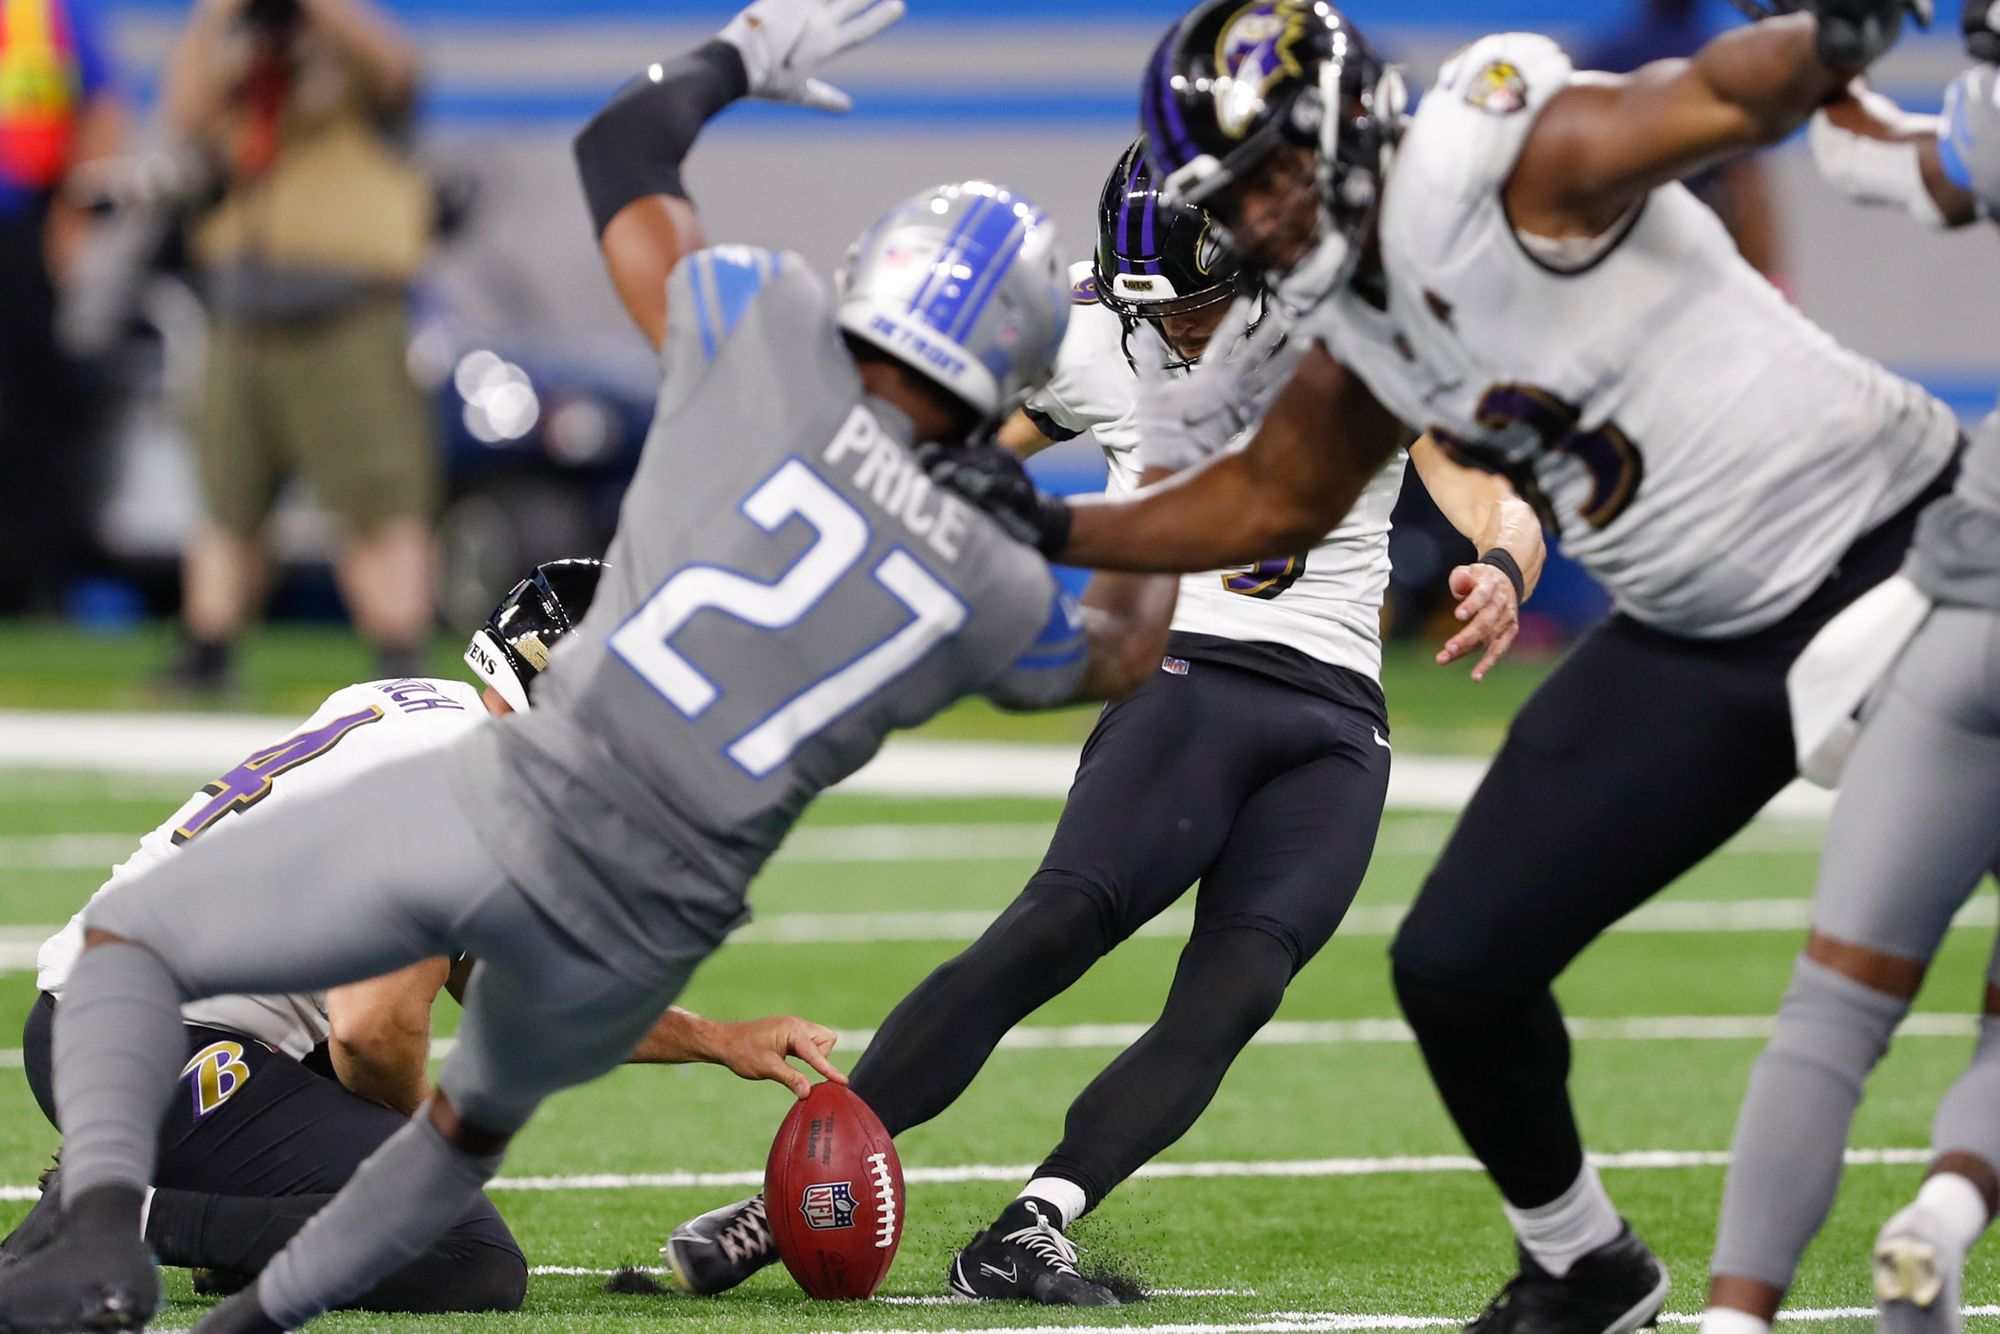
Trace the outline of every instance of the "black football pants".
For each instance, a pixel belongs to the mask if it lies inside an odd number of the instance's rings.
[[[212,1028],[188,1027],[189,1055],[195,1066],[184,1075],[161,1128],[155,1195],[148,1214],[147,1240],[163,1264],[220,1271],[230,1282],[248,1281],[338,1191],[365,1158],[406,1122],[401,1115],[351,1094],[333,1077],[240,1034]],[[385,1312],[513,1311],[525,1296],[527,1264],[519,1246],[490,1201],[481,1201],[426,1253],[354,1302],[351,1309]],[[23,1033],[24,1064],[30,1086],[45,1115],[56,1125],[52,1080],[51,1036],[55,1002],[45,994],[32,1009]]]
[[[1509,1202],[1521,1209],[1547,1204],[1568,1189],[1583,1168],[1583,1148],[1568,1095],[1569,1040],[1550,984],[1588,943],[1706,857],[1750,821],[1797,772],[1784,675],[1803,647],[1835,614],[1900,567],[1921,506],[1950,487],[1954,467],[1906,509],[1857,541],[1803,606],[1770,628],[1734,639],[1698,641],[1656,631],[1617,614],[1584,637],[1523,707],[1391,947],[1397,993],[1440,1092],[1463,1136]]]
[[[1329,939],[1353,899],[1371,857],[1387,786],[1390,753],[1379,717],[1252,671],[1196,659],[1185,676],[1159,672],[1134,695],[1107,708],[1089,739],[1049,852],[1022,894],[967,951],[938,968],[892,1012],[851,1074],[852,1085],[895,1134],[933,1118],[960,1095],[1006,1032],[1200,881],[1192,929],[1158,1022],[1084,1090],[1069,1110],[1064,1138],[1042,1170],[1081,1184],[1092,1207],[1143,1163],[1182,1136],[1205,1108],[1237,1053],[1275,1012],[1290,979]]]

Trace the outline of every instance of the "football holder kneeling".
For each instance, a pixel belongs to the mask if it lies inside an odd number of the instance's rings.
[[[890,1136],[870,1108],[845,1086],[820,1082],[792,1108],[780,1128],[764,1171],[767,1219],[780,1257],[800,1287],[815,1299],[863,1299],[872,1296],[887,1275],[901,1239],[904,1217],[902,1169]]]

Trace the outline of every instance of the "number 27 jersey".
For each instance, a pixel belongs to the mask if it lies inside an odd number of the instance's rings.
[[[502,778],[492,786],[488,829],[524,890],[603,950],[671,948],[670,918],[719,934],[741,914],[742,888],[812,797],[871,758],[889,731],[914,725],[967,693],[1022,707],[1060,702],[1075,693],[1087,658],[1080,622],[1041,558],[957,496],[934,487],[911,455],[911,424],[890,404],[868,396],[836,323],[832,294],[795,254],[723,246],[684,258],[672,278],[657,412],[589,613],[555,650],[528,714],[496,727]]]
[[[1449,63],[1407,127],[1386,184],[1379,228],[1388,302],[1379,310],[1348,286],[1305,315],[1303,326],[1357,373],[1392,412],[1473,462],[1507,472],[1559,531],[1564,547],[1612,592],[1620,610],[1669,633],[1701,638],[1734,637],[1772,624],[1803,602],[1856,538],[1912,501],[1945,465],[1957,441],[1957,421],[1933,396],[1834,342],[1740,258],[1719,220],[1677,182],[1655,190],[1606,237],[1574,249],[1516,233],[1502,192],[1538,114],[1576,75],[1560,47],[1541,35],[1505,34],[1479,40]]]

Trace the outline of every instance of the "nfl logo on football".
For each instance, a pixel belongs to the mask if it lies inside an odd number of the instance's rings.
[[[856,1206],[849,1182],[813,1184],[805,1189],[800,1207],[809,1227],[815,1230],[821,1230],[853,1227]]]

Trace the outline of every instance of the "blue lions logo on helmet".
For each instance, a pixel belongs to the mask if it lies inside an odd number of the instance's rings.
[[[1223,132],[1236,139],[1245,136],[1264,105],[1267,94],[1285,76],[1301,77],[1304,70],[1290,48],[1306,31],[1307,6],[1303,0],[1253,0],[1223,26],[1217,45],[1215,61],[1219,75],[1215,89],[1217,121]]]

